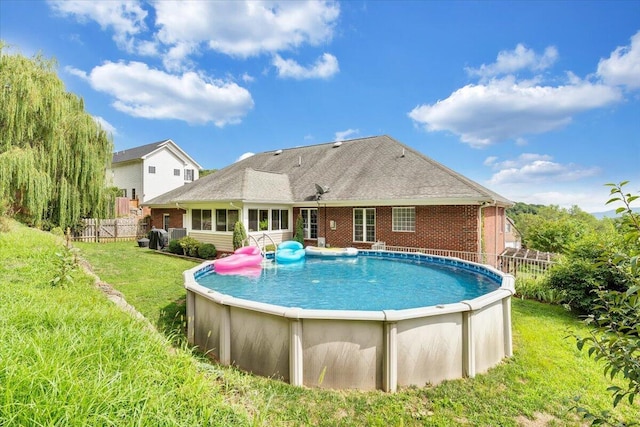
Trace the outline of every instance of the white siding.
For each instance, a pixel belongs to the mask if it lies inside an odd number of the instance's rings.
[[[114,165],[112,169],[113,179],[113,185],[121,189],[126,189],[126,194],[130,199],[132,196],[132,189],[135,188],[136,194],[142,201],[143,188],[141,171],[142,167],[142,163],[139,161],[136,162],[128,163],[121,165]]]
[[[166,148],[151,155],[144,160],[143,174],[144,186],[144,194],[139,197],[144,202],[183,185],[187,182],[192,181],[185,181],[185,169],[194,169],[194,180],[198,178],[198,168],[190,162],[186,162],[168,149]],[[149,174],[149,168],[151,166],[155,167],[155,174]],[[180,175],[174,175],[174,169],[180,170]]]

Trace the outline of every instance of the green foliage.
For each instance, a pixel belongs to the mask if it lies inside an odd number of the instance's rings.
[[[520,202],[516,202],[514,205],[506,210],[507,216],[513,219],[523,214],[538,214],[539,210],[545,207],[544,205],[536,204],[528,204]]]
[[[180,255],[184,255],[184,250],[180,243],[180,240],[174,239],[169,241],[169,244],[167,250],[171,253]]]
[[[295,232],[293,240],[294,240],[304,245],[304,224],[302,216],[299,215],[296,220],[295,227]]]
[[[562,304],[566,299],[566,294],[564,290],[560,290],[550,287],[549,284],[544,275],[537,276],[528,274],[520,270],[516,276],[515,283],[516,295],[522,298],[531,299],[551,304]]]
[[[0,40],[0,123],[2,127],[0,134],[0,199],[7,201],[14,216],[29,225],[40,226],[44,224],[48,229],[58,226],[65,228],[74,224],[83,216],[104,216],[111,205],[112,198],[105,190],[105,171],[110,163],[113,145],[106,133],[84,109],[83,100],[65,90],[64,85],[55,72],[55,61],[36,56],[30,59],[18,54],[12,55],[7,53],[6,47]]]
[[[202,178],[208,175],[210,175],[216,172],[217,172],[218,169],[204,169],[199,171],[199,178]]]
[[[183,254],[187,256],[194,257],[198,257],[198,250],[201,242],[190,236],[186,236],[178,240],[179,244],[183,250]]]
[[[48,285],[60,238],[12,222],[12,232],[0,235],[0,398],[0,425],[4,427],[37,426],[251,426],[249,410],[225,398],[226,383],[212,366],[201,368],[204,364],[185,346],[172,348],[168,339],[118,307],[95,286],[92,278],[79,269],[74,275],[75,285],[62,289]],[[148,316],[151,321],[158,319],[158,313],[178,297],[182,281],[181,272],[196,263],[169,257],[158,256],[154,251],[142,251],[129,241],[113,244],[85,244],[101,254],[114,257],[107,277],[119,277],[125,284],[121,289],[138,304],[153,301],[155,311]],[[148,288],[144,296],[137,293],[143,282]],[[162,265],[162,274],[158,274],[158,265]]]
[[[213,259],[216,257],[217,251],[215,245],[214,245],[210,243],[204,243],[199,246],[198,251],[198,257],[205,259]]]
[[[55,253],[54,264],[55,269],[54,270],[56,275],[50,280],[50,285],[53,287],[57,287],[64,288],[74,283],[73,273],[77,268],[78,264],[75,250],[64,245],[62,246],[62,250]]]
[[[575,206],[570,209],[565,209],[554,205],[548,206],[516,204],[519,208],[508,213],[514,221],[516,227],[522,236],[523,244],[528,248],[545,252],[564,253],[574,243],[580,240],[583,235],[598,228],[599,220]]]
[[[234,250],[235,250],[244,246],[247,239],[247,235],[245,227],[241,221],[237,221],[234,226],[232,239],[233,241],[233,246]]]
[[[612,290],[600,286],[595,292],[595,313],[586,318],[586,322],[591,328],[588,335],[584,337],[574,332],[578,349],[587,349],[588,354],[596,360],[604,362],[604,374],[612,380],[617,377],[622,377],[626,385],[621,386],[614,384],[607,389],[612,395],[612,404],[614,408],[624,401],[633,407],[635,398],[640,392],[640,267],[638,261],[640,254],[640,220],[629,205],[639,197],[622,191],[627,181],[617,184],[609,184],[612,198],[606,203],[622,202],[624,206],[617,209],[617,213],[623,213],[625,250],[602,259],[601,263],[615,269],[623,276],[627,278],[627,287],[626,291]],[[637,424],[638,420],[620,421],[613,418],[609,412],[605,410],[596,415],[590,410],[576,405],[576,410],[586,419],[590,419],[593,425],[609,424],[614,425],[628,425]]]
[[[595,310],[594,301],[596,289],[601,289],[622,291],[627,289],[627,276],[609,263],[601,261],[616,251],[620,240],[615,234],[607,237],[593,233],[571,246],[571,247],[560,261],[551,267],[547,276],[547,281],[549,288],[564,292],[567,306],[581,313],[591,313]]]
[[[64,236],[64,232],[63,232],[62,228],[58,227],[53,227],[50,232],[54,235],[60,237]]]

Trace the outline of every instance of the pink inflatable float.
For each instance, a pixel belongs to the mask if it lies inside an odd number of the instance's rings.
[[[231,272],[240,269],[245,269],[248,267],[259,267],[263,258],[258,247],[254,246],[248,246],[237,249],[232,255],[216,260],[214,264],[214,270],[220,272]]]

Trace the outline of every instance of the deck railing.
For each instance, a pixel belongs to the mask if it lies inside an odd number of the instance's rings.
[[[431,255],[460,258],[467,261],[491,265],[503,272],[516,276],[525,274],[530,277],[535,277],[545,274],[548,268],[554,264],[553,257],[546,254],[546,256],[540,256],[538,251],[532,251],[512,253],[506,251],[501,254],[482,253],[450,250],[442,249],[422,248],[398,246],[387,245],[383,242],[378,242],[372,245],[372,250],[383,250],[412,253],[420,253]]]

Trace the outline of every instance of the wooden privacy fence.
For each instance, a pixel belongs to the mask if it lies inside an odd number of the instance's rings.
[[[83,219],[82,222],[84,228],[73,233],[72,240],[76,241],[91,242],[106,242],[136,240],[142,237],[146,237],[147,231],[147,224],[143,221],[137,218],[119,218],[115,219]]]

